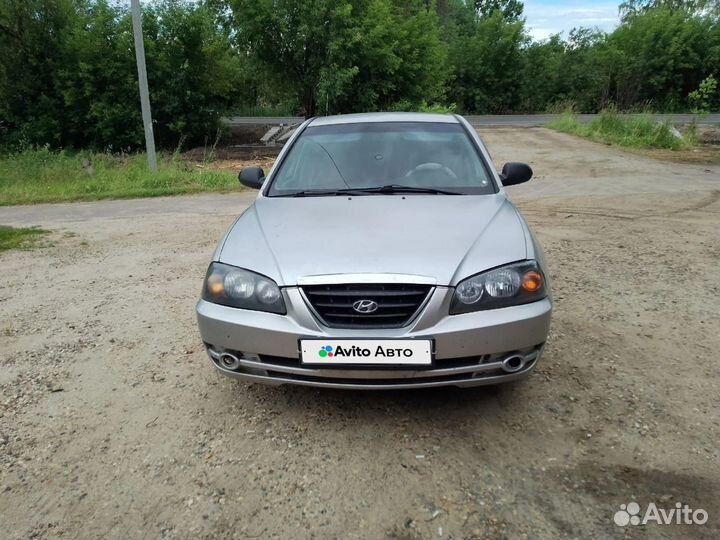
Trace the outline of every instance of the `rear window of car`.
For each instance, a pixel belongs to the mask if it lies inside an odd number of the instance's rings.
[[[394,122],[390,123],[353,123],[308,127],[303,131],[285,157],[274,177],[266,195],[283,195],[299,191],[317,191],[380,187],[386,185],[397,185],[448,190],[469,194],[491,194],[497,190],[484,160],[462,125],[453,123]]]

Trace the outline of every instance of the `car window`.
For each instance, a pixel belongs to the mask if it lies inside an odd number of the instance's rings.
[[[478,151],[461,125],[445,123],[409,122],[388,123],[354,123],[309,127],[300,135],[274,175],[267,196],[282,195],[300,191],[322,191],[371,188],[392,185],[449,190],[472,194],[495,193],[495,187]]]

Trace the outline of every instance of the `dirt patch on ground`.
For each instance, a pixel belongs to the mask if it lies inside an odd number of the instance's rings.
[[[670,161],[680,163],[717,165],[720,164],[720,129],[717,125],[696,125],[697,144],[693,147],[686,150],[679,150],[679,151],[660,149],[631,149],[632,152],[658,160]],[[679,129],[683,134],[688,130],[689,126],[680,126]]]
[[[215,375],[199,341],[193,309],[216,240],[240,211],[243,194],[121,203],[147,209],[125,218],[109,202],[34,209],[0,209],[0,220],[33,219],[55,232],[52,247],[0,255],[0,533],[2,538],[215,538],[675,538],[711,538],[720,535],[718,430],[720,293],[718,279],[720,209],[717,171],[656,162],[543,130],[502,130],[486,133],[498,161],[528,159],[538,173],[535,182],[511,191],[547,251],[557,306],[549,346],[536,374],[522,384],[493,388],[363,393],[247,385]],[[632,500],[671,509],[677,501],[706,510],[711,518],[705,526],[672,525],[618,528],[612,514]]]
[[[239,171],[247,167],[261,167],[267,172],[271,167],[282,147],[281,145],[266,146],[253,144],[249,145],[219,146],[215,148],[198,147],[182,154],[183,158],[197,168],[202,169],[213,169],[227,171]]]
[[[231,127],[228,133],[224,136],[223,141],[226,144],[236,145],[253,144],[257,144],[260,139],[268,130],[273,125],[257,124],[245,124]]]
[[[720,164],[720,144],[703,144],[701,143],[690,149],[677,151],[656,149],[650,150],[634,150],[638,154],[660,160],[670,161],[680,163],[703,164],[716,165]]]
[[[720,145],[720,127],[716,125],[699,124],[696,128],[697,135],[698,141],[702,144],[709,144]],[[689,129],[686,125],[685,130]]]

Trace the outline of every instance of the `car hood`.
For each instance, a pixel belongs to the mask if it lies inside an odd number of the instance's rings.
[[[409,274],[434,278],[438,285],[452,285],[473,274],[507,263],[525,259],[527,255],[525,229],[517,211],[503,194],[477,196],[383,195],[344,197],[260,198],[241,215],[227,236],[218,256],[221,262],[255,271],[274,279],[280,286],[292,286],[305,277],[338,274]]]

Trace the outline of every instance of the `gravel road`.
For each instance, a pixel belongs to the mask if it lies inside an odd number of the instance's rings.
[[[245,193],[146,200],[0,208],[0,224],[43,226],[52,230],[49,246],[0,254],[0,538],[390,538],[401,539],[716,538],[720,536],[719,382],[720,318],[720,168],[658,162],[542,129],[501,128],[482,131],[497,161],[530,161],[537,179],[510,192],[536,231],[547,252],[557,308],[548,349],[534,376],[519,384],[492,388],[363,393],[249,385],[218,376],[205,356],[195,324],[193,308],[214,243],[253,196]],[[678,502],[709,513],[706,525],[615,526],[612,515],[630,501],[672,510]]]

